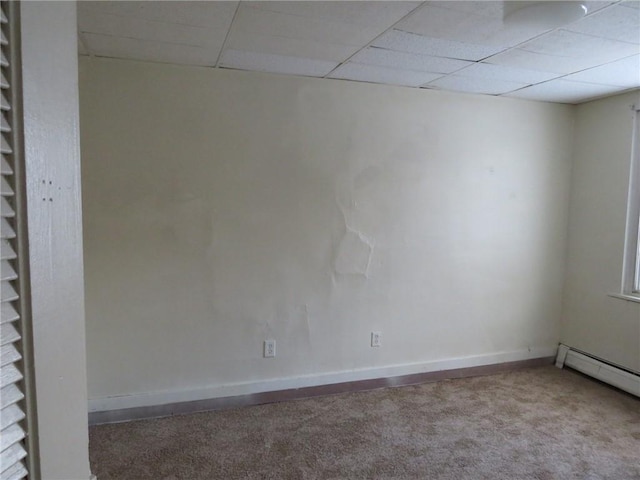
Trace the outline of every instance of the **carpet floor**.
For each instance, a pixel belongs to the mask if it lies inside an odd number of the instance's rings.
[[[125,479],[129,480],[336,479],[540,479],[585,479],[640,480],[640,400],[575,373],[549,366],[487,376],[336,395],[221,411],[90,427],[90,455],[92,470],[100,480]]]

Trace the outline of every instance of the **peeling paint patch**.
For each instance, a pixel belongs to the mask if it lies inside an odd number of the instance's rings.
[[[338,247],[335,262],[335,269],[336,273],[344,275],[362,275],[367,277],[370,262],[374,247],[372,242],[360,233],[348,228]]]

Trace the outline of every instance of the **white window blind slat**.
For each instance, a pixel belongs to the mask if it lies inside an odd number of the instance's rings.
[[[25,397],[23,390],[23,344],[21,336],[22,325],[19,313],[21,305],[17,302],[20,298],[20,242],[11,240],[16,238],[19,224],[16,217],[15,203],[12,198],[16,191],[16,181],[13,168],[15,160],[12,147],[18,140],[14,132],[13,122],[19,120],[11,106],[18,92],[9,85],[13,76],[10,69],[10,64],[16,57],[11,50],[12,26],[9,21],[13,14],[12,4],[3,0],[0,5],[0,106],[0,242],[0,389],[0,480],[22,480],[29,474],[23,460],[27,455],[26,432],[22,423],[26,418],[23,401]]]
[[[22,380],[23,376],[18,368],[13,364],[11,364],[2,368],[0,372],[0,384],[3,386],[7,385],[14,384]]]
[[[7,218],[11,218],[15,217],[15,212],[13,208],[9,203],[6,197],[0,197],[0,216]]]
[[[10,302],[5,302],[7,303],[2,303],[1,308],[0,323],[3,324],[13,322],[19,319],[20,317],[18,313],[14,307]]]
[[[13,174],[13,170],[10,165],[4,154],[2,154],[0,161],[0,173],[3,175],[9,175]]]
[[[20,421],[25,418],[25,414],[22,409],[20,409],[18,405],[14,404],[9,406],[2,410],[0,418],[0,429],[3,430],[11,425]]]
[[[5,218],[0,218],[0,238],[5,239],[11,239],[16,237],[15,232],[13,228]]]
[[[0,190],[0,194],[3,196],[13,196],[15,192],[4,176],[1,177]]]
[[[11,127],[6,118],[5,118],[4,115],[0,116],[0,132],[11,132]]]
[[[20,336],[15,328],[12,324],[8,324],[2,328],[2,332],[0,332],[0,345],[3,346],[16,341],[20,339]],[[0,386],[3,387],[7,385],[4,383]],[[4,371],[1,373],[4,374]]]
[[[17,462],[11,467],[10,467],[2,473],[6,478],[6,480],[21,480],[26,477],[28,473],[26,468],[22,462]]]
[[[2,430],[0,434],[0,452],[7,449],[16,443],[24,439],[25,435],[23,429],[16,422],[8,427]]]
[[[17,292],[10,282],[1,282],[0,287],[2,290],[0,298],[1,302],[10,302],[19,299],[19,296]]]
[[[1,239],[0,242],[0,260],[6,260],[15,259],[17,255],[8,240]]]
[[[4,451],[0,452],[0,471],[2,471],[2,475],[0,477],[4,480],[5,476],[5,472],[14,464],[19,462],[26,456],[26,452],[21,444],[14,444]]]
[[[13,153],[11,148],[10,146],[3,135],[0,135],[0,153],[5,154],[9,154]]]
[[[2,154],[0,161],[0,173],[3,175],[9,175],[13,174],[13,170],[10,165],[4,154]]]
[[[0,353],[0,367],[4,367],[9,364],[16,362],[22,359],[22,357],[20,353],[14,344],[7,344],[2,349]]]
[[[0,390],[0,407],[3,411],[7,407],[11,405],[15,404],[24,398],[24,395],[20,389],[14,384],[13,384],[1,389]]]
[[[4,473],[6,480],[21,480],[25,478],[28,474],[27,470],[24,466],[22,462],[19,462],[8,468]]]
[[[9,260],[0,261],[0,280],[5,281],[10,281],[14,280],[18,278],[18,276],[15,270],[11,264]]]

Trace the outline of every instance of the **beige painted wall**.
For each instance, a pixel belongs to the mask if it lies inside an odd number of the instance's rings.
[[[32,324],[39,454],[41,475],[33,477],[45,480],[88,480],[90,476],[88,450],[86,366],[80,168],[76,5],[72,2],[20,2],[24,129]]]
[[[345,82],[197,68],[166,66],[95,58],[81,60],[80,67],[89,388],[93,410],[115,408],[335,380],[553,355],[559,339],[574,114],[572,107],[506,99]],[[262,341],[267,338],[277,339],[277,358],[262,359]],[[383,331],[383,347],[370,348],[370,331]],[[125,400],[130,395],[144,397],[138,402]]]
[[[562,342],[633,370],[640,372],[640,304],[610,297],[608,293],[620,293],[621,286],[627,198],[630,168],[633,112],[629,106],[640,103],[640,93],[633,92],[584,104],[577,107],[569,230],[566,294],[563,311]]]

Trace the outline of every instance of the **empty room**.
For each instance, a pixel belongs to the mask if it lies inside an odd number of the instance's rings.
[[[2,2],[2,406],[0,480],[303,479],[640,479],[640,1],[93,1]]]

